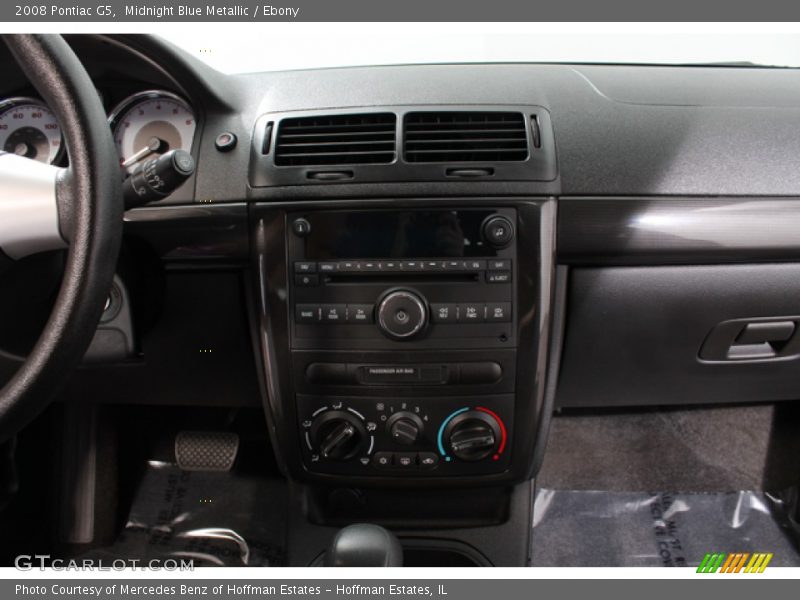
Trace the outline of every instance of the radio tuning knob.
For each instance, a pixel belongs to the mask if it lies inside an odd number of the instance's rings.
[[[487,244],[495,248],[502,248],[508,245],[514,237],[514,227],[510,220],[503,216],[495,215],[487,218],[482,225],[482,235]]]
[[[379,302],[377,309],[377,319],[379,327],[384,334],[391,338],[399,340],[409,339],[422,331],[427,324],[428,314],[426,302],[418,293],[403,289],[388,291]]]

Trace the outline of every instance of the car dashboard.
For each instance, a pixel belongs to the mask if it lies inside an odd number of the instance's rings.
[[[288,479],[314,488],[373,488],[379,505],[393,489],[432,494],[471,488],[484,491],[441,519],[449,527],[492,521],[497,510],[492,494],[535,478],[545,457],[552,413],[557,411],[775,402],[799,397],[800,315],[793,300],[800,292],[800,178],[796,70],[567,64],[470,64],[364,67],[224,75],[156,37],[116,35],[66,37],[90,73],[104,104],[120,155],[121,173],[148,154],[178,148],[191,152],[198,166],[194,175],[168,198],[127,212],[118,275],[95,342],[62,399],[92,398],[113,405],[262,408],[278,468]],[[58,280],[60,254],[52,253],[19,261],[5,275],[5,288],[36,280],[33,291],[0,298],[0,310],[19,317],[0,326],[0,374],[10,372],[32,344]],[[49,110],[6,59],[0,92],[0,145],[8,151],[64,166],[59,129]],[[314,520],[329,524],[352,519],[355,513],[320,499]]]

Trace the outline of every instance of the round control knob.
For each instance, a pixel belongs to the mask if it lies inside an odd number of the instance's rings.
[[[402,289],[388,292],[383,297],[378,304],[377,312],[378,324],[383,333],[391,338],[401,340],[410,338],[422,331],[427,323],[427,310],[426,303],[418,293]]]
[[[306,219],[301,217],[294,220],[291,225],[292,230],[294,234],[298,237],[303,238],[308,236],[311,232],[311,223]]]
[[[418,440],[424,429],[424,424],[421,418],[412,412],[402,411],[392,415],[387,422],[387,430],[392,440],[398,444],[407,445],[413,444]]]
[[[495,452],[502,437],[502,432],[499,424],[493,417],[483,411],[471,410],[459,414],[449,422],[443,433],[448,449],[455,457],[468,462],[478,461]]]
[[[496,248],[501,248],[506,246],[510,243],[514,236],[514,227],[510,220],[505,217],[495,215],[487,218],[484,222],[482,228],[483,237],[487,244]]]
[[[362,421],[350,413],[342,411],[327,411],[318,416],[312,424],[310,433],[315,447],[324,458],[343,461],[354,457],[362,451],[367,437],[367,433]]]

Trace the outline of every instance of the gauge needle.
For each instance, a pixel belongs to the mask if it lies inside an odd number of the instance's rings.
[[[153,153],[158,152],[165,148],[166,142],[157,137],[153,137],[148,140],[148,145],[135,153],[126,159],[121,164],[122,167],[126,168],[132,165]]]

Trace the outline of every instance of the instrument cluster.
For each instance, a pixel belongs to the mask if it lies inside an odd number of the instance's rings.
[[[146,90],[129,95],[115,105],[108,113],[108,120],[118,152],[121,168],[126,172],[132,171],[140,162],[169,151],[179,149],[191,152],[196,126],[196,117],[193,109],[187,101],[174,93],[162,90]],[[42,99],[26,96],[16,96],[0,100],[0,149],[44,163],[63,166],[67,160],[61,128],[55,115]]]

